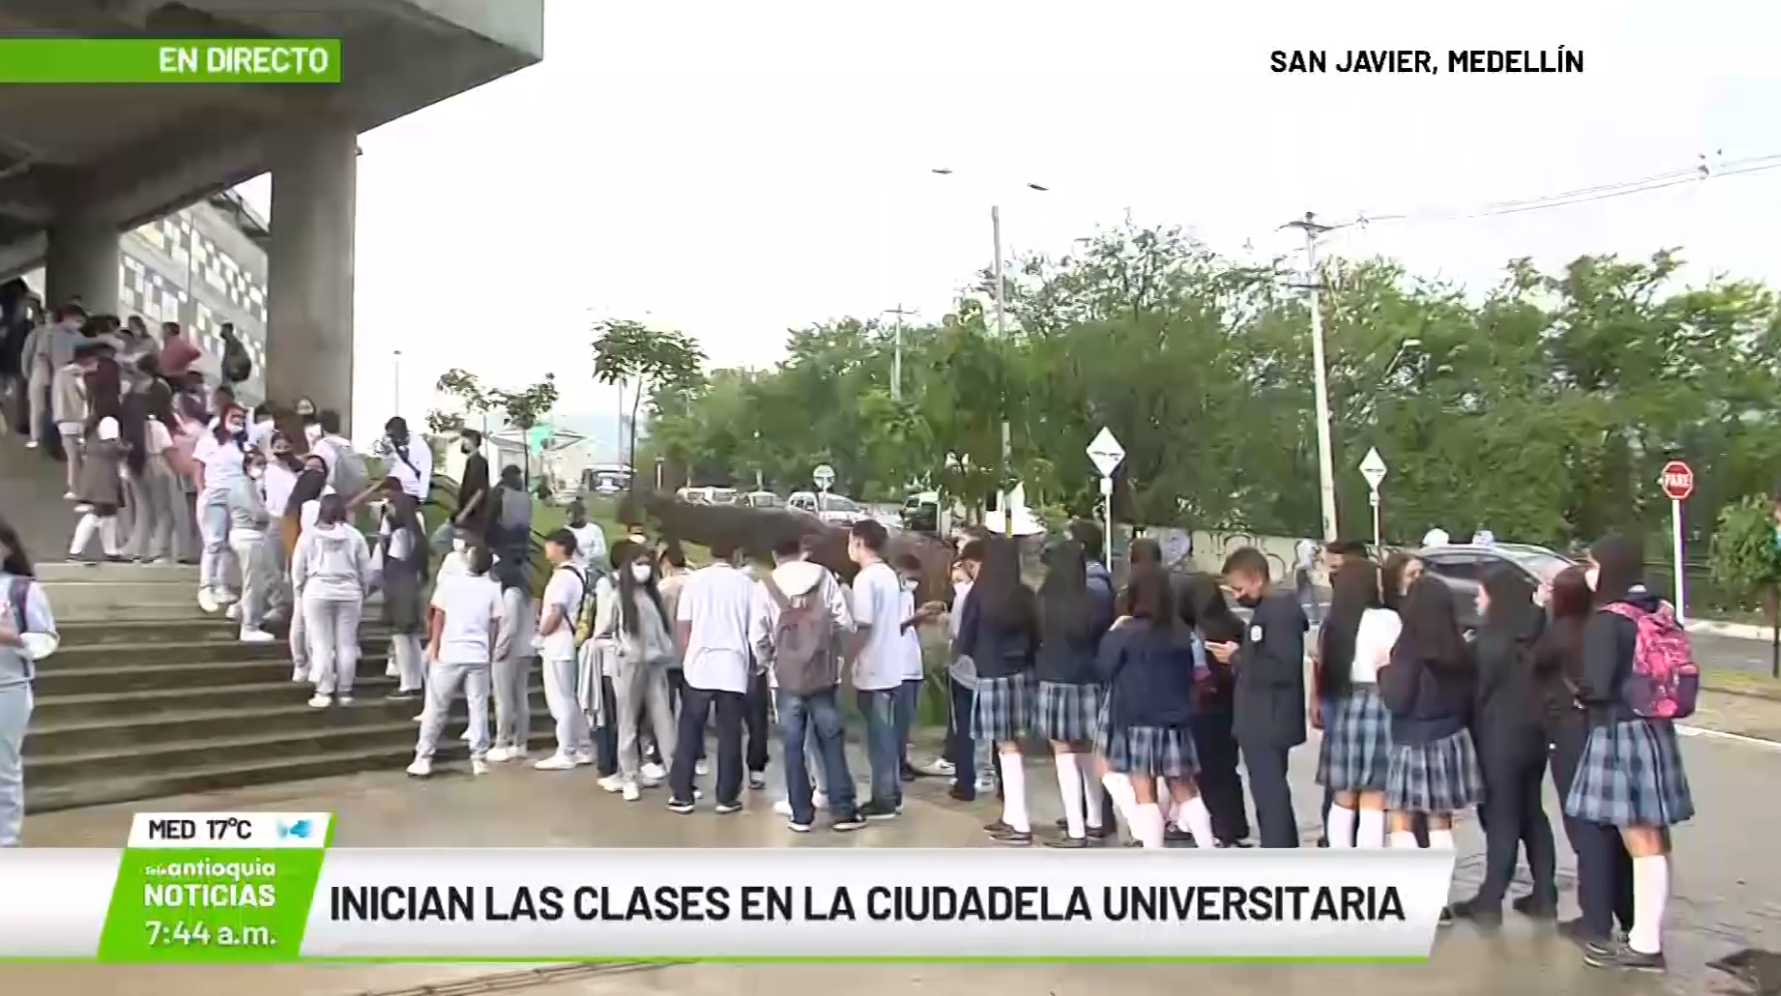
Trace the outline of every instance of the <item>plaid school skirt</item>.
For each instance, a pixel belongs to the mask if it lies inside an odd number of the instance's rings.
[[[1674,726],[1668,721],[1633,719],[1591,728],[1579,760],[1577,772],[1564,801],[1564,814],[1588,822],[1619,827],[1667,827],[1689,820],[1695,812]]]
[[[1112,772],[1136,776],[1188,778],[1194,776],[1198,769],[1197,753],[1189,732],[1183,728],[1168,728],[1149,726],[1136,726],[1113,729],[1104,724],[1095,743],[1096,753],[1105,758]]]
[[[1336,703],[1334,714],[1325,717],[1325,726],[1319,753],[1316,782],[1333,791],[1348,792],[1378,792],[1386,789],[1391,759],[1390,717],[1375,686],[1361,685]]]
[[[971,727],[972,738],[980,742],[1006,742],[1022,740],[1031,732],[1034,707],[1034,682],[1029,671],[1021,671],[1007,676],[987,678],[979,676]]]
[[[1473,740],[1468,730],[1461,731],[1431,743],[1393,744],[1385,787],[1388,808],[1394,811],[1425,814],[1452,814],[1481,802],[1484,794],[1482,778]]]
[[[1099,684],[1080,684],[1039,681],[1036,702],[1036,734],[1046,740],[1069,743],[1093,742],[1098,734],[1102,709],[1102,690]]]

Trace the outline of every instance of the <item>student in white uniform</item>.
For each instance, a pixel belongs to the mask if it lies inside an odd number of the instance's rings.
[[[428,702],[424,711],[414,760],[406,770],[413,777],[428,777],[432,772],[432,761],[451,703],[461,686],[468,701],[472,774],[481,775],[488,772],[488,706],[492,663],[504,619],[501,585],[489,575],[494,559],[486,547],[474,546],[466,553],[469,573],[443,581],[433,594],[428,659],[433,662],[426,686]]]
[[[261,484],[264,505],[270,518],[265,538],[265,557],[274,579],[267,596],[267,617],[274,620],[291,618],[292,601],[289,586],[289,567],[285,541],[286,517],[290,500],[303,464],[293,453],[290,441],[275,431],[269,439],[270,455]]]
[[[542,600],[538,630],[547,704],[555,724],[557,745],[553,754],[534,763],[535,770],[564,771],[595,762],[588,716],[578,696],[579,664],[574,632],[588,583],[585,569],[575,566],[575,539],[567,530],[557,530],[546,541],[545,550],[553,569]]]
[[[586,509],[583,503],[578,500],[571,503],[566,510],[568,531],[572,533],[576,542],[576,552],[575,561],[585,573],[591,564],[595,570],[603,568],[607,561],[608,552],[606,539],[603,530],[599,525],[588,521]]]
[[[19,536],[11,525],[0,519],[0,847],[18,847],[25,807],[24,768],[22,749],[33,706],[32,682],[36,664],[56,651],[60,640],[48,598],[34,576]]]
[[[346,505],[337,494],[320,499],[316,523],[302,532],[293,557],[293,581],[306,622],[305,626],[317,691],[309,704],[322,709],[333,703],[350,704],[358,660],[359,626],[364,601],[373,581],[371,558],[364,536],[347,523]]]
[[[653,787],[659,781],[643,774],[638,719],[646,712],[651,730],[670,731],[676,728],[667,675],[668,667],[676,658],[676,647],[664,603],[657,587],[651,550],[635,544],[622,548],[631,552],[629,562],[617,566],[617,590],[595,628],[594,639],[609,641],[614,649],[611,706],[616,715],[617,789],[627,801],[639,801],[643,787]],[[672,765],[673,743],[662,743],[663,761]],[[612,792],[612,779],[602,778],[601,786]]]
[[[677,644],[684,648],[684,689],[670,771],[671,797],[667,807],[675,813],[691,813],[694,808],[694,774],[697,754],[711,713],[716,712],[717,748],[716,813],[739,813],[743,772],[742,741],[746,697],[751,671],[749,629],[755,582],[731,563],[738,549],[732,541],[712,544],[713,564],[694,573],[682,589],[677,606]]]
[[[431,449],[422,442],[412,439],[405,419],[396,415],[386,422],[383,449],[386,455],[386,473],[400,482],[401,489],[420,503],[428,497],[432,470]]]
[[[203,545],[198,596],[199,606],[212,614],[235,599],[226,586],[234,558],[228,544],[230,517],[230,493],[235,483],[245,477],[246,415],[240,408],[231,407],[222,412],[215,427],[201,434],[193,455],[198,467],[197,519]]]

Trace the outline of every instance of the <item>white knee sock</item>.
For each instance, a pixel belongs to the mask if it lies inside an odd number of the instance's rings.
[[[1172,795],[1165,779],[1161,777],[1157,777],[1154,782],[1155,798],[1165,818],[1165,829],[1174,819],[1174,804]]]
[[[1430,829],[1429,834],[1429,845],[1430,849],[1451,851],[1455,849],[1455,841],[1452,829],[1442,830]]]
[[[1117,816],[1124,819],[1131,832],[1136,836],[1137,826],[1135,817],[1136,799],[1135,791],[1128,776],[1117,772],[1109,772],[1101,781],[1113,799]]]
[[[1055,758],[1057,780],[1059,785],[1068,837],[1080,839],[1086,836],[1084,817],[1084,785],[1076,755],[1072,753],[1059,753]]]
[[[1215,845],[1215,841],[1210,813],[1202,797],[1198,795],[1176,806],[1176,825],[1188,831],[1194,838],[1196,845],[1201,848],[1210,848]]]
[[[1369,809],[1362,808],[1358,812],[1356,839],[1356,847],[1362,849],[1383,849],[1386,841],[1386,818],[1383,810]]]
[[[118,534],[118,521],[116,516],[107,516],[99,520],[98,528],[103,552],[108,557],[115,557],[121,555],[121,547]]]
[[[1634,858],[1632,862],[1634,911],[1633,923],[1628,935],[1628,946],[1638,953],[1655,954],[1662,951],[1661,929],[1670,886],[1670,865],[1668,855],[1654,855]]]
[[[1014,753],[1002,753],[1000,757],[1004,799],[1003,820],[1017,832],[1030,832],[1022,754]]]
[[[1159,849],[1164,847],[1165,831],[1163,812],[1157,804],[1135,804],[1132,821],[1133,832],[1145,849]]]
[[[1419,847],[1416,835],[1413,831],[1394,831],[1389,834],[1389,847],[1396,848],[1415,849]]]
[[[1105,827],[1107,815],[1103,811],[1102,786],[1079,761],[1078,765],[1082,788],[1086,828],[1097,829]]]
[[[1345,807],[1337,803],[1332,803],[1327,814],[1327,836],[1329,849],[1351,849],[1355,847],[1357,815],[1356,810]]]
[[[78,521],[73,536],[69,551],[71,556],[83,555],[99,529],[99,520],[97,516],[91,513],[86,513]]]

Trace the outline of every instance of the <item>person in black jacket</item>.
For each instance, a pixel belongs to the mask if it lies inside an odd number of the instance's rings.
[[[1643,551],[1635,539],[1612,536],[1598,541],[1591,549],[1586,574],[1593,579],[1596,609],[1582,631],[1582,666],[1576,696],[1588,713],[1589,734],[1564,803],[1565,814],[1590,823],[1618,828],[1632,859],[1634,921],[1624,945],[1596,943],[1586,945],[1585,961],[1594,966],[1658,972],[1665,968],[1661,931],[1670,883],[1669,828],[1693,817],[1694,807],[1673,722],[1649,715],[1656,703],[1642,703],[1635,680],[1648,674],[1656,647],[1647,640],[1675,638],[1686,651],[1686,635],[1680,632],[1672,607],[1643,585]]]
[[[1194,631],[1183,624],[1168,573],[1157,565],[1142,564],[1134,568],[1124,599],[1125,614],[1102,642],[1097,663],[1108,697],[1106,720],[1095,745],[1105,782],[1123,777],[1132,794],[1126,818],[1143,848],[1164,848],[1166,812],[1170,812],[1198,840],[1209,846],[1214,839],[1210,813],[1193,780],[1198,767],[1191,732],[1195,679],[1206,670],[1203,648]],[[1164,780],[1168,798],[1158,797],[1157,779]]]
[[[1098,647],[1113,620],[1112,605],[1090,593],[1086,553],[1081,545],[1069,542],[1047,549],[1045,577],[1038,594],[1040,611],[1040,641],[1035,668],[1038,680],[1036,733],[1051,743],[1066,825],[1065,836],[1047,841],[1053,847],[1080,848],[1107,835],[1100,779],[1083,761],[1096,737],[1101,714],[1102,687],[1095,666]]]
[[[978,685],[972,720],[973,739],[995,743],[1003,797],[1003,816],[984,827],[996,842],[1024,847],[1032,842],[1020,742],[1032,732],[1034,707],[1033,666],[1039,641],[1037,608],[1034,593],[1021,579],[1018,549],[1012,540],[994,537],[987,542],[985,560],[964,606],[953,653],[973,659]]]
[[[1592,612],[1593,595],[1583,568],[1575,565],[1560,572],[1548,581],[1546,597],[1549,621],[1535,651],[1535,664],[1545,736],[1551,747],[1553,781],[1560,800],[1569,793],[1589,732],[1588,715],[1575,697],[1582,670],[1582,632]],[[1616,921],[1625,932],[1633,923],[1632,862],[1618,830],[1563,815],[1563,826],[1578,869],[1578,897],[1582,916],[1559,924],[1558,931],[1583,945],[1611,943]]]
[[[1276,591],[1271,586],[1266,555],[1251,546],[1235,550],[1224,563],[1225,580],[1252,614],[1243,643],[1212,643],[1207,648],[1219,663],[1232,665],[1235,676],[1233,727],[1249,777],[1262,848],[1293,848],[1299,846],[1298,826],[1288,779],[1290,750],[1306,741],[1305,676],[1305,634],[1309,626],[1302,608],[1290,591]]]
[[[1325,811],[1327,846],[1337,849],[1384,848],[1386,837],[1385,796],[1391,753],[1390,718],[1378,689],[1378,671],[1387,662],[1402,629],[1399,614],[1383,606],[1380,568],[1365,559],[1347,559],[1333,577],[1330,613],[1319,630],[1316,663],[1317,714],[1313,722],[1324,730],[1319,752],[1317,779],[1329,796]]]
[[[1382,696],[1391,715],[1392,756],[1387,778],[1387,804],[1392,811],[1390,843],[1395,847],[1415,847],[1410,814],[1421,813],[1428,817],[1431,849],[1453,850],[1453,814],[1478,803],[1484,794],[1474,743],[1466,724],[1476,681],[1476,663],[1458,627],[1453,594],[1443,581],[1426,575],[1411,586],[1401,614],[1402,632],[1379,679]]]
[[[1556,860],[1554,838],[1541,801],[1548,749],[1535,674],[1537,643],[1544,629],[1544,614],[1533,600],[1535,588],[1521,569],[1501,565],[1485,575],[1477,600],[1481,623],[1474,648],[1480,672],[1471,727],[1485,783],[1484,817],[1487,845],[1485,876],[1475,897],[1452,904],[1453,915],[1494,925],[1502,920],[1501,905],[1513,875],[1519,845],[1524,845],[1534,887],[1530,895],[1514,902],[1518,912],[1547,919],[1557,916]]]
[[[1195,685],[1197,694],[1191,727],[1199,767],[1196,784],[1210,811],[1214,836],[1218,847],[1246,847],[1250,831],[1243,780],[1238,768],[1239,750],[1233,731],[1235,677],[1229,664],[1209,659],[1207,675]],[[1203,644],[1242,642],[1244,626],[1232,611],[1216,579],[1206,574],[1193,574],[1181,581],[1182,620],[1196,631]]]
[[[465,459],[460,481],[458,510],[453,514],[452,523],[456,529],[477,541],[487,541],[489,513],[493,503],[492,499],[489,463],[482,453],[483,439],[481,433],[472,429],[462,429],[460,433],[460,447]]]

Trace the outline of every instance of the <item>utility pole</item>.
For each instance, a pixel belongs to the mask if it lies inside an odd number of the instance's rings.
[[[893,366],[891,384],[891,398],[899,403],[902,399],[902,362],[904,323],[905,318],[914,316],[918,313],[912,310],[907,310],[900,304],[884,313],[895,316],[893,355]]]
[[[401,415],[401,367],[402,351],[398,349],[393,351],[392,358],[392,415]]]
[[[1326,542],[1339,539],[1336,505],[1331,433],[1331,420],[1324,341],[1320,305],[1321,276],[1317,260],[1317,238],[1336,227],[1319,224],[1313,212],[1306,212],[1303,218],[1281,227],[1299,228],[1306,238],[1306,258],[1307,282],[1301,286],[1308,290],[1314,372],[1315,408],[1323,532]]]
[[[1011,429],[1007,414],[1008,399],[1005,392],[1000,399],[1003,415],[1001,423],[1001,464],[998,488],[998,504],[1004,517],[1004,534],[1011,539],[1014,535],[1014,525],[1009,501],[1011,492],[1008,486],[1012,471]],[[998,206],[991,206],[991,214],[994,255],[993,275],[994,283],[994,314],[997,336],[1001,341],[1006,339],[1005,313],[1006,309],[1001,217]]]

